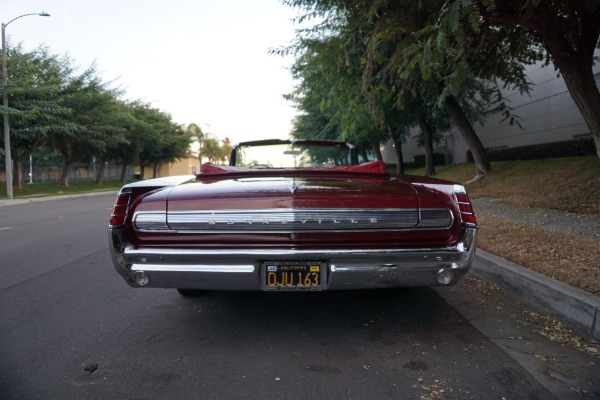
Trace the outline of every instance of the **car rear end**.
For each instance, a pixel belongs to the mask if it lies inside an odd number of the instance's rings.
[[[182,179],[161,185],[150,182],[124,187],[118,195],[109,229],[111,247],[115,268],[131,286],[188,289],[229,290],[306,291],[421,286],[453,285],[469,270],[475,250],[476,238],[476,219],[464,187],[443,181],[401,180],[389,177],[349,174],[320,174],[255,177]]]

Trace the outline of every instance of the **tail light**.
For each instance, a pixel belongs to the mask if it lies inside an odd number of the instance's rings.
[[[460,185],[454,185],[454,197],[460,213],[461,221],[466,224],[476,224],[477,220],[471,202],[464,186]]]
[[[116,201],[114,205],[109,224],[111,228],[119,227],[125,224],[127,216],[131,194],[131,189],[122,189],[117,196]]]

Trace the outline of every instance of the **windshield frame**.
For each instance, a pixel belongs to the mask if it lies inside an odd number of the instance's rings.
[[[240,150],[245,147],[257,147],[266,146],[287,145],[307,147],[311,146],[324,147],[342,147],[348,150],[348,163],[342,165],[358,165],[358,158],[356,150],[353,145],[342,141],[316,140],[288,140],[273,139],[269,140],[263,140],[242,142],[234,146],[232,149],[229,166],[238,166],[238,155]],[[304,168],[302,167],[290,167],[293,168]]]

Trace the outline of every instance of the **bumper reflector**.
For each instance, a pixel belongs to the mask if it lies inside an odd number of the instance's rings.
[[[148,284],[149,282],[149,278],[147,274],[143,271],[136,271],[133,277],[135,282],[140,286],[144,286]]]
[[[447,285],[451,282],[453,278],[453,274],[452,270],[446,269],[440,269],[437,274],[437,280],[439,284],[443,285]]]

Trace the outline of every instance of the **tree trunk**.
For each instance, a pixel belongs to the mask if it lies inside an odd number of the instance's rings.
[[[142,180],[144,179],[145,167],[143,163],[141,161],[139,165],[140,169],[140,178],[138,179]]]
[[[63,159],[63,167],[61,177],[61,185],[65,187],[65,188],[69,188],[69,181],[70,171],[74,161]]]
[[[367,152],[365,148],[361,147],[358,151],[362,156],[364,161],[367,161],[369,158]]]
[[[574,63],[566,62],[556,59],[555,63],[562,74],[570,94],[582,115],[593,137],[598,157],[600,160],[600,94],[592,73],[592,69],[588,66],[578,62]]]
[[[95,181],[96,184],[101,185],[104,174],[106,164],[107,160],[102,158],[101,157],[100,162],[96,176]]]
[[[371,145],[373,151],[375,156],[378,161],[383,161],[383,159],[380,147],[380,143],[376,142],[372,142]]]
[[[397,174],[404,174],[404,165],[402,150],[402,141],[399,134],[395,132],[390,128],[388,126],[388,130],[392,139],[397,159],[396,170]]]
[[[13,152],[12,156],[13,166],[13,186],[18,187],[20,190],[22,187],[22,160],[29,158],[31,153],[23,154],[20,155]]]
[[[22,160],[26,160],[30,158],[33,153],[40,145],[42,139],[36,139],[31,144],[23,153],[19,154],[17,148],[12,152],[13,164],[14,162],[13,171],[13,184],[19,188],[22,188]],[[33,177],[30,178],[33,179]]]
[[[21,158],[17,156],[13,156],[13,186],[15,186],[20,189],[22,188],[22,179],[21,162]]]
[[[475,161],[477,174],[474,180],[480,179],[492,170],[491,165],[487,158],[484,148],[480,140],[456,99],[452,95],[451,97],[446,98],[444,106],[456,126],[460,132],[471,152]]]
[[[125,178],[128,165],[128,162],[124,162],[122,165],[120,177],[119,181],[123,184],[125,183]]]
[[[432,134],[431,130],[427,124],[425,118],[424,114],[418,114],[418,123],[422,133],[423,137],[424,145],[425,149],[426,169],[427,176],[431,176],[435,175],[435,168],[433,156],[433,145]]]

